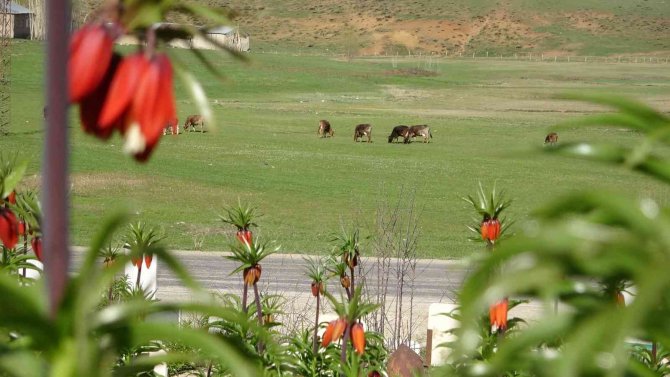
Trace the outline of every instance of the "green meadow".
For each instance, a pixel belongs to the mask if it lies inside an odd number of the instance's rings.
[[[248,64],[219,53],[206,53],[227,79],[220,81],[210,74],[185,50],[169,49],[171,57],[189,67],[202,82],[217,118],[216,129],[164,137],[148,164],[138,164],[122,153],[122,141],[117,135],[105,143],[82,133],[76,109],[72,110],[69,129],[71,144],[71,199],[72,243],[81,245],[91,238],[104,216],[122,209],[161,229],[170,248],[183,249],[226,250],[233,231],[218,219],[224,207],[241,201],[258,207],[264,216],[259,219],[261,237],[278,241],[284,252],[325,253],[332,247],[328,239],[344,225],[359,224],[365,237],[372,233],[377,209],[383,203],[416,203],[419,213],[419,255],[428,258],[462,258],[482,246],[467,240],[474,212],[461,197],[474,193],[479,184],[504,190],[513,201],[508,215],[518,221],[511,230],[522,233],[524,221],[548,200],[576,189],[599,188],[668,204],[669,189],[640,174],[592,162],[543,154],[543,138],[554,124],[587,114],[609,110],[588,104],[555,99],[555,95],[567,92],[620,94],[632,97],[665,112],[670,111],[670,66],[666,64],[567,63],[423,58],[362,58],[349,61],[333,57],[250,53]],[[12,46],[12,122],[7,136],[0,136],[0,151],[31,160],[25,187],[38,187],[43,139],[42,121],[44,60],[43,44],[19,41]],[[605,126],[594,128],[559,128],[559,143],[584,140],[630,145],[641,139],[635,132]],[[433,137],[430,143],[388,144],[386,139],[392,127],[401,124],[429,124]],[[180,123],[197,109],[179,82],[176,87]],[[373,144],[353,142],[353,127],[361,122],[373,124]],[[319,119],[329,119],[335,131],[334,138],[319,139],[316,134]]]

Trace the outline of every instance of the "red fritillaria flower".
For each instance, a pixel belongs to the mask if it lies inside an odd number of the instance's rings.
[[[237,239],[244,244],[251,245],[252,241],[252,232],[249,230],[244,229],[236,231],[236,235]]]
[[[508,301],[507,297],[506,298],[492,305],[489,312],[491,326],[493,326],[497,329],[504,331],[507,327]]]
[[[497,218],[492,218],[494,219],[489,219],[482,221],[480,227],[482,239],[487,241],[494,242],[499,238],[500,232],[501,227],[500,222]]]
[[[69,64],[68,68],[69,82],[69,93],[70,101],[77,103],[97,88],[108,69],[111,59],[113,51],[113,38],[108,28],[102,24],[90,24],[83,27],[73,34],[69,49]]]
[[[8,195],[8,197],[7,199],[10,204],[16,204],[16,193],[17,192],[13,191]]]
[[[143,258],[141,257],[133,257],[135,258],[131,258],[131,261],[134,266],[138,268],[140,268],[141,264],[142,264]]]
[[[322,347],[326,347],[333,341],[335,341],[342,337],[347,324],[345,319],[341,318],[336,320],[331,321],[327,326],[322,338],[322,342],[321,343]]]
[[[103,78],[96,89],[80,100],[80,118],[82,126],[85,132],[92,134],[103,139],[109,138],[113,132],[115,128],[120,128],[122,124],[120,120],[114,125],[117,127],[104,127],[101,121],[101,113],[104,105],[111,96],[109,89],[114,78],[118,71],[118,67],[121,61],[121,56],[116,53],[112,55],[111,61]]]
[[[365,333],[363,327],[361,323],[356,323],[352,325],[351,332],[351,337],[353,346],[356,352],[360,355],[364,354],[365,346]]]
[[[377,370],[373,370],[375,371],[372,371],[368,373],[368,377],[381,377],[381,375]]]
[[[144,255],[144,261],[147,268],[150,268],[152,262],[153,256],[152,254],[148,254]]]
[[[311,292],[314,297],[316,297],[320,295],[318,294],[323,294],[324,290],[324,286],[322,282],[312,282],[311,285]]]
[[[0,207],[0,239],[6,248],[13,249],[18,242],[19,236],[19,222],[13,212],[9,208]]]
[[[133,154],[136,160],[143,162],[148,159],[159,140],[166,124],[172,119],[176,117],[176,112],[173,88],[173,73],[171,63],[165,54],[159,54],[151,58],[134,95],[129,112],[130,120],[126,122],[127,126],[123,129],[125,142],[124,149],[127,153]]]
[[[33,237],[31,241],[31,245],[34,253],[38,260],[42,261],[42,242],[41,237]]]
[[[244,282],[248,285],[252,285],[258,282],[261,276],[262,270],[261,266],[259,264],[255,264],[254,266],[246,268],[243,271],[243,276]]]
[[[24,221],[19,221],[18,230],[19,235],[22,236],[26,234],[26,225]]]

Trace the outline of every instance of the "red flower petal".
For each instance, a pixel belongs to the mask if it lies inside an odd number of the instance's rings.
[[[42,241],[40,237],[34,237],[31,241],[31,245],[34,253],[38,260],[42,261]]]
[[[336,321],[331,321],[327,326],[325,331],[322,337],[322,339],[321,343],[322,347],[326,347],[332,342],[333,338],[333,333],[335,326]]]
[[[121,118],[128,109],[134,96],[139,82],[148,65],[148,61],[143,53],[137,53],[122,60],[109,88],[109,92],[100,116],[100,123],[102,127],[108,127],[115,124]]]
[[[363,327],[361,323],[355,323],[351,329],[351,337],[353,346],[356,352],[360,355],[364,353],[366,341],[365,340],[365,333]]]
[[[148,269],[151,265],[152,261],[154,255],[148,254],[144,256],[144,260],[147,267]]]
[[[11,249],[15,247],[18,242],[19,236],[19,223],[15,215],[10,209],[6,208],[0,208],[0,239],[6,248]]]
[[[93,91],[98,86],[109,66],[111,60],[113,47],[113,40],[103,25],[88,25],[76,32],[71,42],[70,53],[70,59],[68,67],[69,83],[69,94],[71,102],[78,102],[85,96]]]
[[[107,102],[111,95],[109,89],[112,81],[118,71],[118,67],[121,60],[121,56],[115,53],[112,57],[111,62],[105,75],[97,88],[82,99],[80,105],[80,118],[84,131],[94,135],[103,139],[107,139],[113,132],[115,128],[107,127],[102,127],[101,118],[101,112],[105,103]]]

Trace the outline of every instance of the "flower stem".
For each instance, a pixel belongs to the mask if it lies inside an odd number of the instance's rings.
[[[319,322],[320,300],[320,292],[318,293],[316,297],[316,308],[315,323],[313,339],[313,352],[316,358],[316,355],[318,351],[318,328]]]
[[[255,282],[253,285],[255,300],[257,311],[257,315],[260,326],[263,326],[262,308],[261,303],[260,297],[257,285]],[[262,354],[264,349],[264,345],[262,341],[258,341],[258,350],[259,354]]]
[[[245,281],[243,288],[242,305],[242,309],[244,313],[247,313],[247,304],[248,286],[246,282]]]

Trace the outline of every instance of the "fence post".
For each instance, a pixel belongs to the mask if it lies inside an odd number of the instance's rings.
[[[557,62],[557,56],[554,57],[554,62]]]
[[[488,59],[489,55],[488,51],[486,51],[486,52],[486,56]]]
[[[473,52],[473,54],[472,58],[475,59],[475,52]]]

